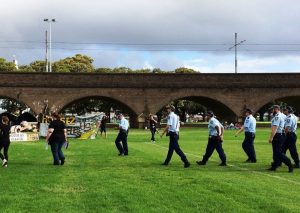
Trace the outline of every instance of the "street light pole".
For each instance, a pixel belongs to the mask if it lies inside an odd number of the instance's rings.
[[[52,62],[51,58],[52,60],[51,56],[52,57],[51,53],[52,45],[51,47],[52,31],[51,33],[52,29],[52,23],[56,22],[56,20],[55,19],[51,19],[45,18],[44,21],[49,23],[49,72],[52,72],[52,69],[51,60]],[[46,44],[46,55],[47,53],[47,48],[48,46],[46,42]],[[47,71],[48,73],[48,70]]]
[[[45,63],[46,67],[45,65],[46,72],[49,72],[48,65],[48,32],[46,29],[45,34],[45,41],[46,47],[45,45],[46,49],[45,59]]]
[[[247,40],[243,40],[238,43],[237,42],[237,33],[235,33],[235,45],[229,48],[230,51],[234,46],[235,50],[235,72],[237,75],[237,46],[242,44],[242,43],[246,41]]]

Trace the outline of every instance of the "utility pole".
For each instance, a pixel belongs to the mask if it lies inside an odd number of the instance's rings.
[[[44,22],[48,22],[49,24],[49,72],[52,72],[52,67],[51,63],[52,59],[51,56],[52,58],[51,51],[51,47],[52,49],[51,44],[51,39],[52,35],[50,34],[52,34],[51,30],[52,30],[51,24],[56,22],[56,20],[54,19],[50,19],[46,18],[45,17]]]
[[[242,43],[246,41],[247,40],[243,40],[238,43],[237,42],[237,33],[235,33],[235,45],[229,48],[230,51],[231,49],[235,48],[235,72],[237,75],[237,62],[238,64],[237,59],[237,46],[242,44]]]
[[[45,58],[46,56],[45,61],[45,66],[46,72],[49,72],[48,65],[48,32],[46,29],[45,34],[45,41],[46,49],[46,53]]]

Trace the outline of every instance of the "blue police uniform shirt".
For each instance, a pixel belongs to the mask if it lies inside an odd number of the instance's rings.
[[[252,115],[248,115],[250,116],[247,116],[244,122],[244,126],[245,132],[249,132],[254,133],[256,132],[256,120]]]
[[[215,128],[216,126],[220,126],[221,128],[221,124],[220,123],[216,118],[212,117],[209,122],[208,127],[209,132],[209,136],[217,136],[219,135],[216,129]]]
[[[179,132],[179,116],[177,116],[174,112],[170,112],[169,116],[168,114],[167,123],[168,127],[169,125],[168,131],[171,132]]]
[[[295,115],[291,114],[290,113],[287,117],[286,115],[285,124],[285,128],[289,129],[288,130],[288,132],[296,132],[297,126],[297,117]]]
[[[284,128],[284,123],[283,116],[281,114],[283,113],[279,112],[273,117],[272,121],[271,119],[271,124],[272,126],[276,126],[278,127],[276,131],[276,133],[282,133]]]
[[[297,129],[298,117],[296,115],[292,114],[292,115],[294,118],[294,127],[293,132],[295,132],[295,134]]]
[[[120,121],[119,128],[120,126],[122,130],[126,130],[127,131],[129,127],[129,122],[123,117]]]

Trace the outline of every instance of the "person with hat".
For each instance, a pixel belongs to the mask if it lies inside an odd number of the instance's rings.
[[[273,116],[274,116],[272,120],[271,121],[271,131],[269,139],[269,143],[273,144],[272,145],[273,155],[273,159],[274,161],[271,166],[271,167],[267,169],[271,171],[276,171],[277,168],[280,164],[282,162],[288,166],[288,170],[289,172],[293,172],[293,167],[289,158],[283,153],[282,149],[282,145],[284,141],[284,133],[283,135],[284,123],[283,117],[281,114],[279,105],[274,105],[272,108]]]
[[[285,135],[285,140],[282,146],[282,151],[285,155],[288,149],[294,162],[295,163],[294,168],[300,168],[299,163],[299,157],[296,146],[297,137],[296,132],[298,119],[297,118],[293,113],[293,111],[292,107],[288,106],[284,109],[284,113],[286,116],[284,129]]]
[[[254,147],[254,143],[256,128],[256,120],[252,115],[252,110],[248,108],[245,111],[246,118],[245,119],[244,124],[238,132],[236,132],[235,137],[237,137],[240,133],[244,131],[245,132],[245,136],[244,140],[242,144],[242,147],[248,158],[246,161],[248,163],[256,163],[256,155]]]
[[[178,142],[179,140],[179,133],[180,123],[179,116],[174,113],[175,109],[176,108],[172,105],[170,105],[166,107],[166,108],[169,114],[167,120],[167,125],[163,132],[162,131],[161,138],[167,131],[169,138],[169,147],[167,156],[163,164],[161,165],[168,165],[172,157],[174,150],[180,157],[184,164],[184,168],[188,168],[190,165],[189,161],[187,160],[186,156],[181,149]]]
[[[208,111],[206,115],[209,123],[208,124],[209,135],[208,142],[206,149],[206,152],[201,161],[197,161],[195,162],[199,165],[206,165],[207,162],[209,158],[210,158],[214,151],[216,149],[222,162],[218,165],[221,166],[227,166],[226,161],[226,156],[222,147],[223,138],[224,132],[224,128],[220,122],[214,117],[214,113],[212,111]]]
[[[117,115],[117,117],[120,121],[119,126],[119,132],[115,141],[115,144],[119,152],[119,156],[129,155],[128,154],[128,149],[127,138],[128,134],[129,122],[125,119],[124,115],[120,113],[120,114]],[[122,146],[121,144],[120,142],[122,142]]]

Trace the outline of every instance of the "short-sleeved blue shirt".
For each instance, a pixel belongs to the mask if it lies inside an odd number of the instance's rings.
[[[179,118],[174,112],[170,112],[167,119],[167,124],[169,127],[168,131],[171,132],[179,132],[179,127],[180,123],[179,122]]]
[[[222,127],[221,126],[220,122],[215,118],[213,116],[209,121],[208,126],[209,136],[218,136],[218,133],[215,127],[218,126]]]
[[[281,112],[278,112],[273,118],[271,121],[271,126],[276,126],[278,127],[276,131],[276,133],[281,133],[283,132],[284,124],[284,120]]]
[[[285,122],[285,126],[283,127],[288,128],[288,132],[296,132],[297,126],[297,117],[295,115],[291,114],[287,115],[289,116],[286,116]]]
[[[244,122],[244,126],[245,132],[249,132],[254,133],[256,132],[256,120],[252,115],[248,115],[250,116],[247,116]]]
[[[120,121],[119,127],[121,127],[121,129],[127,131],[129,127],[129,122],[123,117]]]

